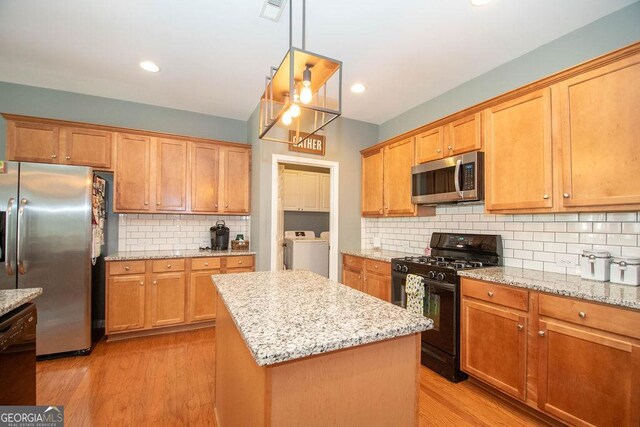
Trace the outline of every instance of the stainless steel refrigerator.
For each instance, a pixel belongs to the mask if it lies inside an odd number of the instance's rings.
[[[91,331],[91,297],[92,195],[93,173],[91,168],[83,167],[29,163],[4,162],[0,170],[0,237],[1,261],[0,289],[30,288],[37,287],[43,288],[43,294],[35,300],[38,312],[37,333],[37,356],[59,353],[90,351],[92,342]]]

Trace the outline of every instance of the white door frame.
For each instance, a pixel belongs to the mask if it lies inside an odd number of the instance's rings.
[[[339,164],[338,162],[302,157],[277,154],[272,154],[272,160],[271,201],[271,252],[270,267],[271,271],[276,271],[277,259],[277,251],[282,248],[277,248],[278,182],[278,164],[282,163],[303,165],[327,168],[330,169],[330,233],[329,274],[330,280],[338,281],[338,226],[338,204]]]

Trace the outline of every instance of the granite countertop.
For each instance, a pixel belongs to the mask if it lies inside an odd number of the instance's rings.
[[[376,260],[382,261],[389,262],[394,258],[402,258],[408,256],[418,256],[415,254],[385,250],[364,249],[360,250],[344,250],[340,252],[343,254],[361,257]]]
[[[310,271],[289,271],[244,273],[213,275],[212,279],[247,346],[259,366],[264,366],[415,333],[432,328],[433,321],[423,316],[412,314],[406,310],[311,272]]]
[[[458,271],[458,275],[471,278],[555,294],[635,309],[640,309],[640,287],[616,284],[608,282],[601,282],[582,279],[580,276],[576,276],[525,269],[510,267],[490,267]]]
[[[24,289],[14,289],[0,290],[0,316],[4,315],[9,312],[34,299],[43,293],[42,288],[26,288]]]
[[[210,250],[202,251],[198,249],[192,249],[190,250],[177,250],[173,251],[169,250],[141,251],[125,251],[115,252],[105,257],[105,261],[143,260],[150,259],[188,258],[207,257],[230,256],[255,255],[256,251],[235,251],[231,250],[223,251],[214,251]]]

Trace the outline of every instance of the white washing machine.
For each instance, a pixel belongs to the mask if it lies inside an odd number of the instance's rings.
[[[286,270],[308,270],[327,277],[329,276],[329,243],[328,236],[325,238],[316,238],[314,231],[285,231],[284,248],[284,262]]]

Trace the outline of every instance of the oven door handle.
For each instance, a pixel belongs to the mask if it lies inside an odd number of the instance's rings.
[[[463,198],[463,193],[460,188],[460,174],[459,174],[462,161],[463,160],[459,159],[456,162],[455,170],[454,175],[455,175],[454,182],[455,189],[459,196]]]

